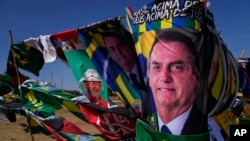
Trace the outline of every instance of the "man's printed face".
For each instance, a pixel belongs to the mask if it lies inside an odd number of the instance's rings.
[[[84,81],[83,84],[84,88],[87,93],[89,97],[96,98],[98,98],[100,96],[101,82],[97,81]]]
[[[174,108],[179,107],[188,107],[192,104],[194,99],[195,89],[198,84],[198,81],[195,74],[193,73],[190,54],[185,48],[185,44],[178,42],[169,42],[167,43],[160,41],[154,47],[151,55],[149,73],[149,84],[153,93],[154,99],[157,107],[170,107]]]
[[[122,68],[126,66],[134,65],[135,60],[134,59],[133,55],[134,55],[131,49],[128,45],[128,44],[123,42],[122,40],[115,36],[107,36],[109,37],[105,37],[105,42],[108,49],[109,53],[115,62],[116,61]]]

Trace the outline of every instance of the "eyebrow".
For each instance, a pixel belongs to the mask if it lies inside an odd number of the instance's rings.
[[[169,65],[178,64],[185,64],[185,62],[181,60],[176,60],[178,61],[170,62]],[[157,61],[152,61],[152,63],[150,64],[156,65],[163,64]]]

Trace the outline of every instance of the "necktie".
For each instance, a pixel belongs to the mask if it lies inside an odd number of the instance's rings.
[[[137,79],[136,76],[137,78],[136,74],[132,73],[130,73],[129,77],[130,77],[131,82],[132,81],[133,86],[139,89],[140,89],[140,84]]]
[[[167,126],[165,125],[164,124],[161,128],[161,132],[164,133],[172,134],[171,133],[171,132]]]

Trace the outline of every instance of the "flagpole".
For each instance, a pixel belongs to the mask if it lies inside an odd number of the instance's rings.
[[[15,64],[15,68],[18,81],[18,87],[20,90],[20,94],[21,92],[22,94],[21,89],[20,87],[21,83],[18,71],[18,67],[16,63],[15,55],[14,54],[15,52],[10,48],[12,54],[14,63]],[[30,133],[31,139],[33,141],[34,141],[34,137],[32,133],[30,125],[28,120],[27,120],[28,128]],[[13,42],[13,38],[11,30],[9,30],[10,45],[10,47],[12,46]],[[27,119],[27,117],[25,118]]]
[[[20,78],[18,71],[18,67],[16,63],[15,54],[14,56],[14,52],[10,47],[10,49],[12,53],[13,60],[15,65],[15,69],[18,81],[18,85],[22,84],[21,83]],[[11,48],[13,41],[12,33],[10,29],[9,31],[10,45]]]

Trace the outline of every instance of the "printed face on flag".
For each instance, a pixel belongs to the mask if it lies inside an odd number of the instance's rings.
[[[97,81],[84,81],[83,84],[84,88],[88,95],[88,97],[90,97],[92,99],[99,99],[100,97],[101,82]]]
[[[125,32],[122,34],[120,34],[122,30],[120,31],[116,29],[108,31],[104,31],[103,38],[105,45],[108,51],[108,53],[115,62],[123,68],[123,70],[130,72],[132,72],[131,71],[136,63],[136,59],[135,61],[136,55],[134,49],[134,44],[132,41],[134,40],[129,40],[130,37],[131,39],[131,35],[129,34],[127,34],[127,36],[122,37],[123,34],[125,35]],[[130,42],[132,43],[129,43]]]
[[[139,108],[141,111],[141,97],[139,93],[134,86],[132,82],[129,78],[129,73],[133,72],[138,75],[136,80],[143,84],[142,80],[139,76],[140,72],[137,65],[136,60],[137,59],[134,42],[130,32],[126,29],[124,27],[121,23],[120,18],[115,18],[115,19],[93,24],[89,26],[78,29],[79,34],[86,48],[85,50],[87,54],[90,58],[94,65],[96,69],[102,77],[107,83],[108,87],[114,92],[118,92],[121,96],[127,103],[127,105]]]

